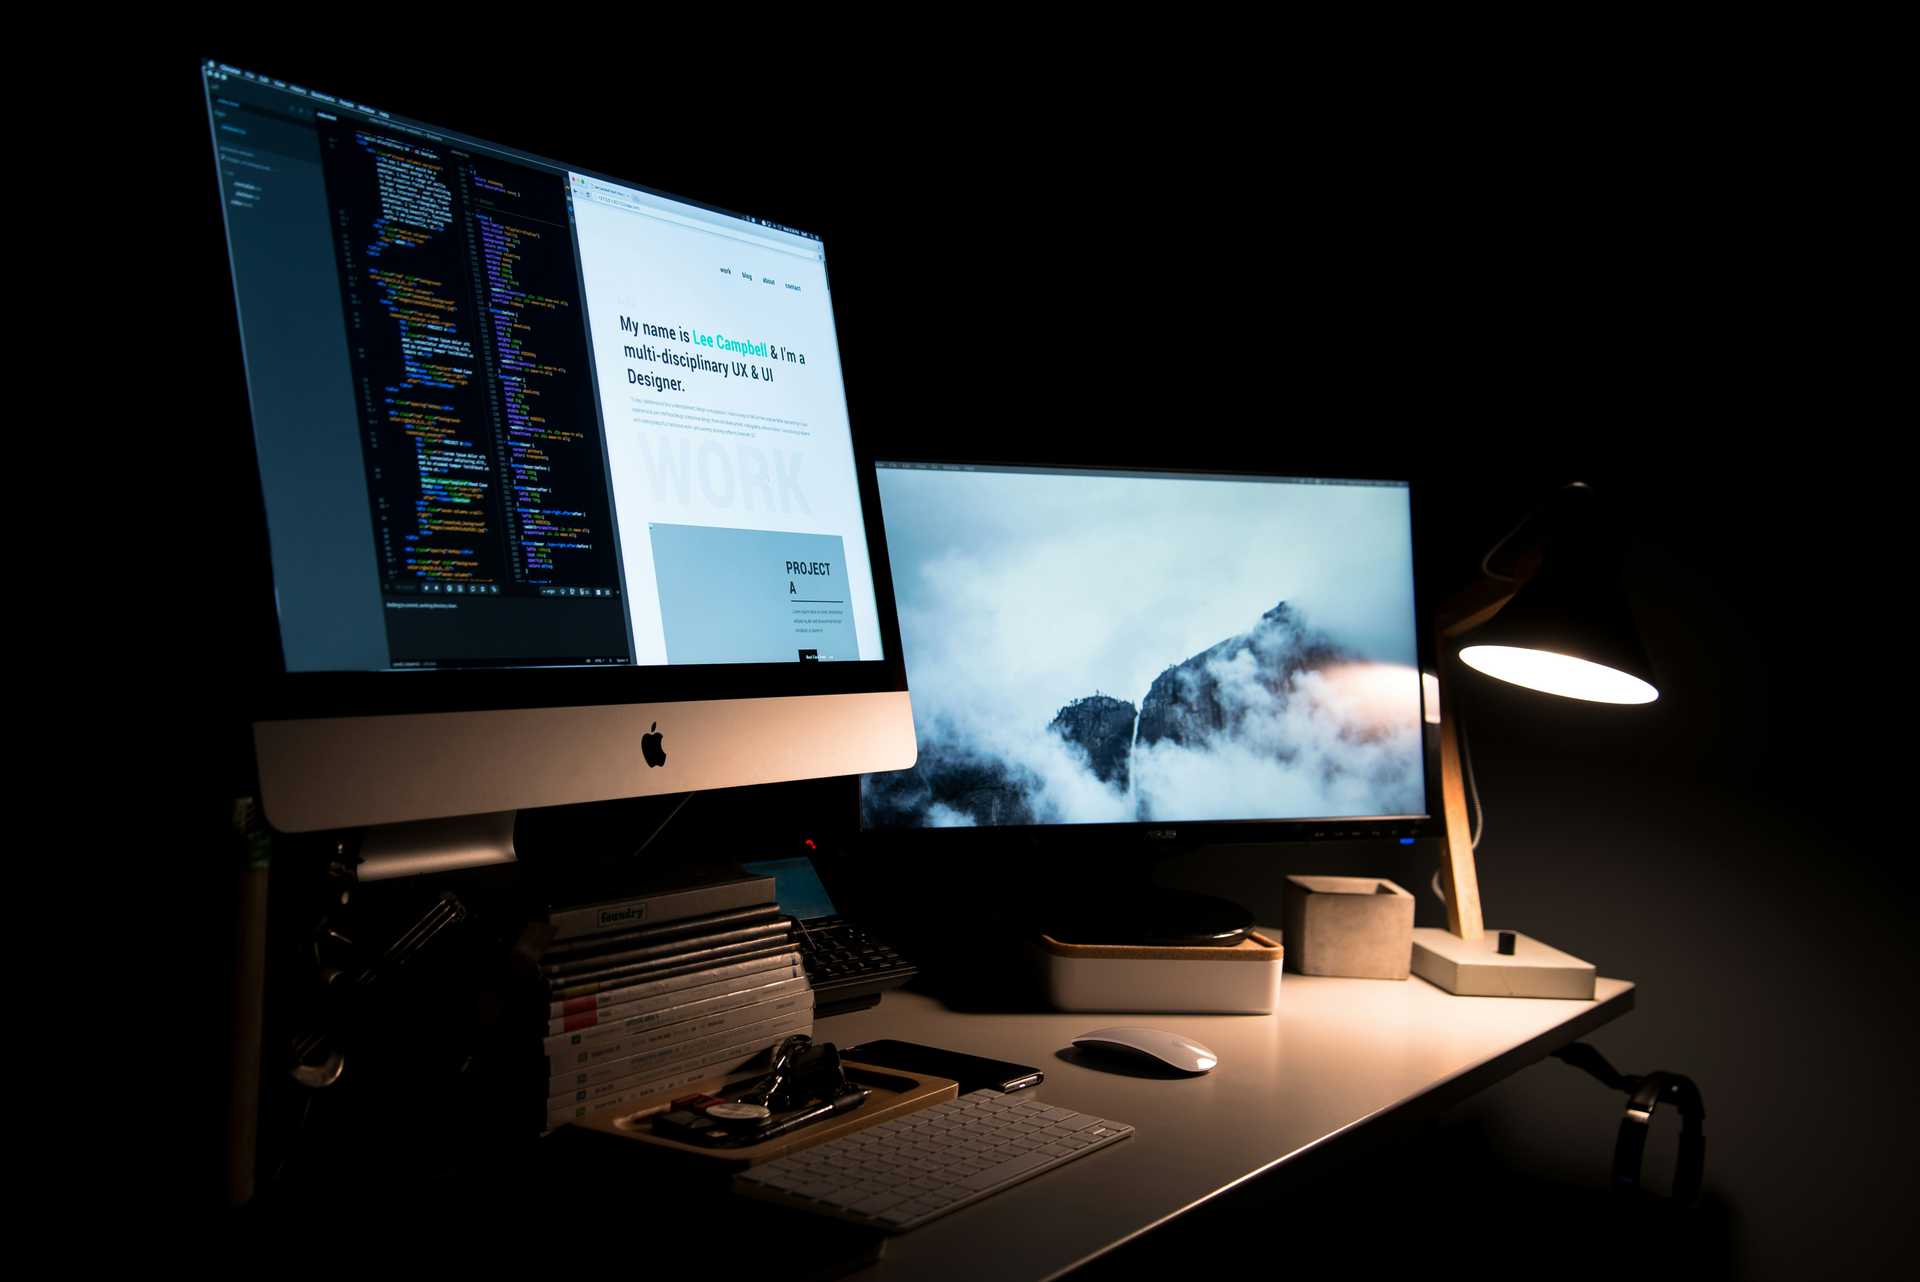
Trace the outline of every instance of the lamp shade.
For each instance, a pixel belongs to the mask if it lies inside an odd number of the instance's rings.
[[[1601,518],[1590,489],[1572,489],[1555,505],[1539,557],[1539,569],[1495,615],[1466,635],[1459,653],[1463,663],[1487,675],[1546,693],[1599,702],[1640,705],[1659,698],[1652,668],[1638,635],[1624,589],[1619,544]]]

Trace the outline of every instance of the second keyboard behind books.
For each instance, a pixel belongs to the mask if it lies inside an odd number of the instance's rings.
[[[896,1232],[906,1231],[1130,1136],[1133,1127],[1016,1095],[981,1089],[939,1105],[768,1162],[736,1177],[735,1188],[741,1193]]]
[[[900,986],[916,975],[918,969],[890,946],[839,914],[812,862],[808,857],[792,857],[745,864],[748,872],[774,878],[779,904],[794,920],[794,941],[801,953],[816,996],[816,1013],[821,1017],[873,1006],[885,991]]]
[[[889,946],[852,923],[837,917],[795,921],[794,938],[814,987],[819,1013],[823,1016],[873,1005],[884,991],[904,983],[918,971]]]

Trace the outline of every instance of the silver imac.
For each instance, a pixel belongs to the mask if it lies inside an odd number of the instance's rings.
[[[202,66],[247,387],[270,577],[250,698],[264,814],[283,832],[380,826],[414,869],[511,857],[511,814],[521,808],[903,768],[915,761],[915,740],[872,479],[852,436],[823,241],[805,231],[700,205],[243,69],[210,62]]]

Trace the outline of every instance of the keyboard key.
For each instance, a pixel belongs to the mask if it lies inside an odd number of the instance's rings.
[[[964,1187],[978,1191],[986,1190],[1046,1164],[1046,1156],[1037,1152],[1023,1154],[969,1177],[962,1181]]]
[[[798,1197],[816,1199],[833,1193],[839,1186],[836,1181],[821,1179],[811,1179],[791,1188],[791,1192]]]
[[[900,1192],[889,1192],[875,1195],[853,1205],[850,1209],[859,1214],[876,1216],[904,1203],[907,1199],[907,1194]]]

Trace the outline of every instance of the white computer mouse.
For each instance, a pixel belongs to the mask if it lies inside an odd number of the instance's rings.
[[[1137,1056],[1186,1073],[1199,1074],[1213,1070],[1219,1059],[1211,1049],[1188,1037],[1165,1030],[1141,1027],[1112,1027],[1090,1031],[1073,1038],[1074,1045],[1096,1052]]]

